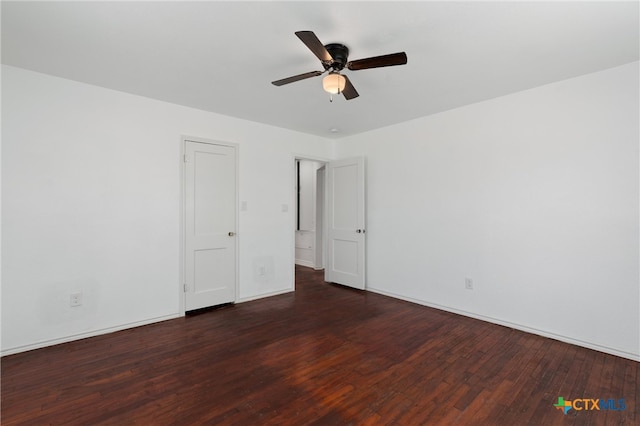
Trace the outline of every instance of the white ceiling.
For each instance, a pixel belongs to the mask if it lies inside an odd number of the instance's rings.
[[[2,2],[2,63],[161,100],[330,138],[351,135],[568,78],[639,60],[639,5],[638,1],[616,2],[475,2],[335,2],[242,2],[238,1],[160,2]],[[330,103],[319,76],[277,88],[270,81],[324,68],[293,32],[312,29],[323,43],[340,42],[350,47],[350,60],[404,51],[408,54],[408,65],[346,72],[361,96],[348,102],[340,96]]]

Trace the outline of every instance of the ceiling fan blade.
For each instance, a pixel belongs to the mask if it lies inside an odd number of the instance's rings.
[[[333,58],[324,46],[319,40],[315,34],[311,31],[298,31],[294,33],[319,59],[324,62],[332,62]]]
[[[280,86],[284,85],[305,79],[321,75],[324,72],[318,71],[313,71],[311,72],[310,72],[286,78],[279,80],[273,81],[272,84],[276,86]]]
[[[359,95],[355,88],[350,81],[347,76],[343,75],[345,79],[345,86],[343,90],[342,89],[342,93],[347,100],[349,100],[358,97]]]
[[[397,53],[373,57],[347,62],[347,68],[350,70],[358,70],[399,65],[403,65],[407,63],[407,56],[405,52]]]

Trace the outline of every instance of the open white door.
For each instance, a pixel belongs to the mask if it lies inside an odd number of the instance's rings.
[[[365,289],[365,163],[363,157],[335,161],[327,164],[326,184],[327,194],[327,255],[325,273],[325,281],[342,284],[359,289]]]
[[[185,141],[185,307],[186,311],[212,306],[235,301],[236,283],[236,147],[196,142]]]

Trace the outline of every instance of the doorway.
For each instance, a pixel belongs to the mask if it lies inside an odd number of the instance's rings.
[[[192,138],[183,138],[183,218],[182,222],[183,242],[183,304],[185,312],[237,301],[237,243],[236,239],[237,217],[237,146]]]
[[[296,212],[295,227],[295,253],[294,260],[295,268],[306,267],[324,271],[325,281],[364,290],[366,286],[366,273],[365,178],[365,157],[355,157],[331,162],[300,158],[296,158],[294,163]]]
[[[324,269],[324,210],[325,188],[325,163],[321,161],[296,158],[295,163],[296,181],[296,212],[295,235],[295,264],[301,266],[320,270]]]

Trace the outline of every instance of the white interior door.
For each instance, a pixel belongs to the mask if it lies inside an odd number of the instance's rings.
[[[365,172],[364,157],[329,162],[326,169],[327,205],[327,255],[325,273],[325,281],[337,283],[360,289],[365,289]]]
[[[236,147],[196,142],[186,141],[185,147],[185,310],[187,311],[235,301],[236,287]]]

